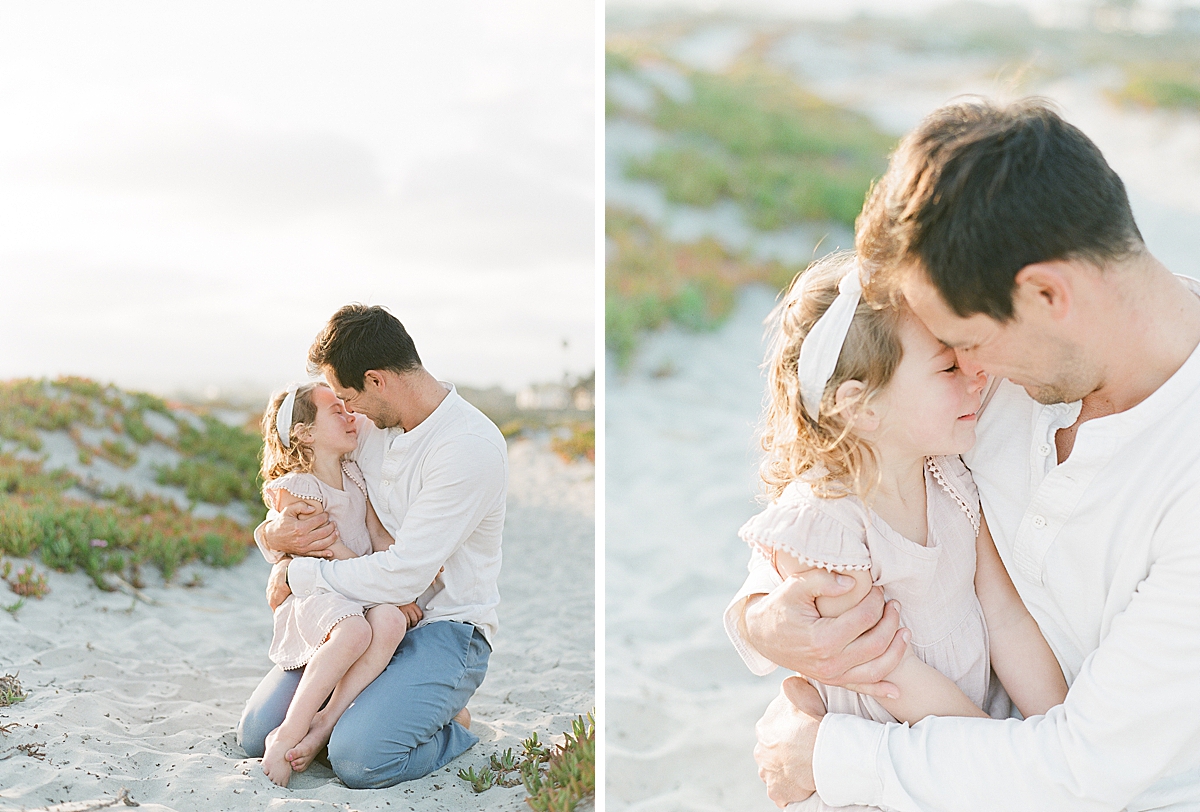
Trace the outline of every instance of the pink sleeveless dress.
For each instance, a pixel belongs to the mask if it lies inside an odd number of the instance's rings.
[[[874,583],[883,587],[885,598],[901,601],[901,624],[912,631],[911,648],[920,659],[954,681],[977,706],[984,707],[991,675],[987,629],[974,588],[976,543],[980,522],[979,498],[970,474],[958,456],[927,458],[925,467],[928,529],[927,544],[923,546],[903,537],[854,496],[832,499],[816,496],[804,481],[791,482],[779,498],[740,528],[739,536],[770,558],[773,550],[786,551],[808,565],[834,571],[869,570]],[[810,680],[822,697],[829,712],[852,714],[881,722],[895,722],[895,718],[872,697]],[[832,809],[815,796],[787,808],[815,812]],[[837,807],[856,810],[868,807]]]
[[[273,637],[269,652],[270,659],[286,671],[306,665],[335,624],[347,617],[364,614],[364,605],[349,599],[336,592],[319,592],[303,599],[291,594],[273,613]],[[366,523],[367,493],[365,480],[357,464],[348,460],[342,462],[342,489],[338,490],[327,485],[314,475],[303,473],[290,473],[264,484],[264,491],[273,502],[272,491],[284,490],[296,497],[319,502],[337,527],[341,541],[358,556],[372,553],[372,544]]]

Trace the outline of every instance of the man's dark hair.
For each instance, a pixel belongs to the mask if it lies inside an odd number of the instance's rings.
[[[401,323],[382,307],[353,304],[343,307],[334,314],[311,346],[308,358],[309,369],[315,374],[325,367],[331,368],[342,386],[359,391],[363,390],[365,373],[369,370],[390,370],[401,374],[422,367],[413,341]]]
[[[1025,266],[1044,261],[1082,259],[1101,267],[1137,252],[1143,244],[1123,184],[1094,143],[1040,99],[1029,99],[1003,106],[982,100],[959,101],[936,110],[901,142],[884,177],[874,186],[856,225],[856,248],[865,265],[886,279],[916,261],[959,317],[982,313],[1004,322],[1012,317],[1016,273]]]

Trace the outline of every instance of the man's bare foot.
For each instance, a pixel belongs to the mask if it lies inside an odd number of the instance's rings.
[[[287,752],[294,746],[294,742],[285,740],[281,733],[282,725],[267,735],[265,742],[266,746],[262,763],[262,770],[272,782],[282,787],[287,787],[293,770],[286,758]]]
[[[465,706],[460,712],[453,717],[453,721],[457,722],[469,731],[471,723],[471,715]]]
[[[307,733],[300,742],[286,752],[285,758],[290,763],[292,771],[299,772],[305,771],[329,740],[336,720],[330,720],[324,712],[318,712],[314,717]]]

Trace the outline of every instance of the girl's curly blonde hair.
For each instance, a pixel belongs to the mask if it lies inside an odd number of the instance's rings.
[[[866,387],[859,405],[866,403],[889,383],[903,355],[898,330],[903,311],[894,306],[877,306],[864,299],[858,305],[833,374],[823,391],[819,419],[814,420],[806,413],[800,399],[797,363],[804,338],[837,297],[839,281],[856,263],[854,253],[842,251],[819,259],[798,275],[767,320],[772,336],[765,363],[768,379],[761,445],[767,455],[759,470],[768,495],[776,499],[790,482],[806,474],[816,493],[832,499],[853,493],[865,499],[872,489],[877,472],[874,449],[864,440],[852,432],[850,423],[835,405],[835,392],[847,380],[858,380]]]
[[[262,419],[261,426],[264,441],[263,446],[261,474],[262,480],[267,483],[290,472],[311,472],[313,464],[313,453],[311,447],[299,440],[300,433],[313,426],[317,411],[312,399],[312,393],[318,387],[327,385],[318,382],[301,385],[296,391],[289,439],[291,447],[285,447],[280,439],[276,426],[277,415],[286,396],[286,391],[275,394],[271,399]],[[274,506],[264,493],[264,500],[270,508]]]

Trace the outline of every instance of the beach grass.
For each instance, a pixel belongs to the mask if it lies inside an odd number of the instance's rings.
[[[881,132],[865,116],[827,103],[810,93],[785,74],[760,64],[744,64],[725,74],[695,72],[689,75],[691,93],[684,99],[661,94],[649,121],[671,138],[647,158],[630,162],[625,170],[632,177],[659,183],[670,202],[707,207],[724,198],[739,202],[753,226],[767,231],[818,219],[853,225],[871,181],[882,173],[895,139]]]
[[[605,322],[606,344],[622,368],[632,359],[640,334],[671,322],[696,331],[714,329],[735,305],[737,287],[751,283],[763,283],[781,288],[787,285],[802,268],[773,260],[760,260],[734,254],[709,237],[690,244],[673,243],[651,222],[633,213],[610,206],[606,214],[606,232],[610,245],[606,274]]]
[[[0,707],[7,707],[19,702],[24,701],[27,697],[26,693],[23,689],[17,675],[7,674],[0,676]]]

